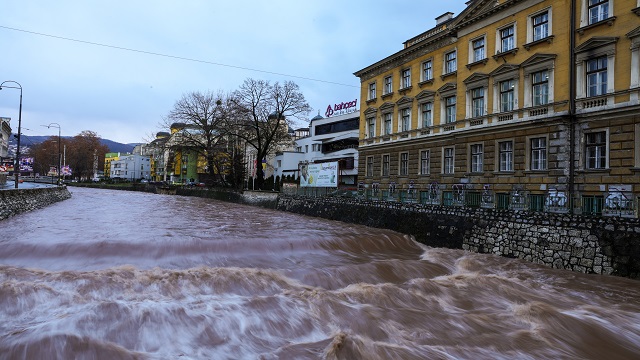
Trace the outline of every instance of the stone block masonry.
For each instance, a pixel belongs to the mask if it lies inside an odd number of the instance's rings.
[[[610,217],[593,217],[574,215],[473,208],[450,207],[360,200],[352,198],[329,197],[325,198],[308,198],[279,196],[277,209],[296,213],[393,230],[412,235],[417,241],[429,246],[462,249],[479,253],[487,253],[521,259],[555,268],[580,272],[620,276],[640,279],[640,220]]]
[[[57,202],[71,198],[71,194],[66,187],[53,187],[49,188],[23,189],[6,190],[0,191],[0,221],[15,215],[37,209],[43,208]]]

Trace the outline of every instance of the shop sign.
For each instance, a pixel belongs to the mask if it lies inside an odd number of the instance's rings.
[[[357,111],[357,98],[352,101],[346,102],[342,102],[338,104],[328,105],[325,115],[327,118],[336,115],[342,115],[350,113]]]

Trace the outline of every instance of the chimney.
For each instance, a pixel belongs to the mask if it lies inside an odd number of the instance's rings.
[[[451,12],[447,12],[443,14],[436,18],[436,26],[441,24],[453,18],[453,13]]]

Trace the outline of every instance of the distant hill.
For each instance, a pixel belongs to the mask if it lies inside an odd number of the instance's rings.
[[[101,142],[106,145],[107,145],[111,153],[112,152],[129,153],[133,151],[134,147],[139,144],[125,144],[106,139],[101,139]]]
[[[131,153],[137,144],[125,144],[106,139],[101,139],[101,143],[107,146],[110,152]],[[29,136],[23,134],[21,141],[21,153],[23,147],[27,148],[30,146],[38,144],[50,138],[50,136]],[[17,141],[16,141],[14,136],[10,137],[9,145],[17,145]],[[69,137],[63,137],[64,138],[71,138]]]

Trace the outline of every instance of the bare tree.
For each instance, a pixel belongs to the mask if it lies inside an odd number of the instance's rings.
[[[220,90],[217,94],[193,92],[187,94],[177,101],[165,120],[164,126],[169,129],[173,123],[182,123],[183,125],[177,137],[166,144],[171,147],[178,147],[192,151],[205,160],[207,165],[207,172],[212,179],[217,175],[222,175],[225,171],[224,167],[228,160],[226,153],[226,136],[225,121],[227,114],[227,97]]]
[[[57,169],[58,161],[58,140],[57,136],[52,136],[40,143],[29,146],[28,155],[34,159],[33,168],[35,172],[45,176],[51,168],[56,167]],[[60,143],[64,146],[68,144],[70,140],[62,138]]]
[[[282,84],[277,82],[272,85],[267,81],[248,78],[233,95],[232,102],[235,106],[234,116],[230,118],[229,129],[235,129],[234,134],[245,141],[256,153],[256,175],[255,180],[258,188],[262,188],[264,180],[264,174],[261,164],[270,155],[276,152],[279,146],[286,142],[290,141],[288,130],[294,119],[305,119],[311,109],[299,89],[298,85],[290,81],[286,81]]]
[[[102,143],[100,137],[96,132],[86,130],[75,136],[68,142],[67,149],[67,164],[71,167],[74,178],[83,179],[87,179],[92,177],[94,173],[94,165],[96,165],[98,170],[104,168],[104,161],[105,155],[109,150],[107,146]],[[98,163],[94,164],[97,156]]]

